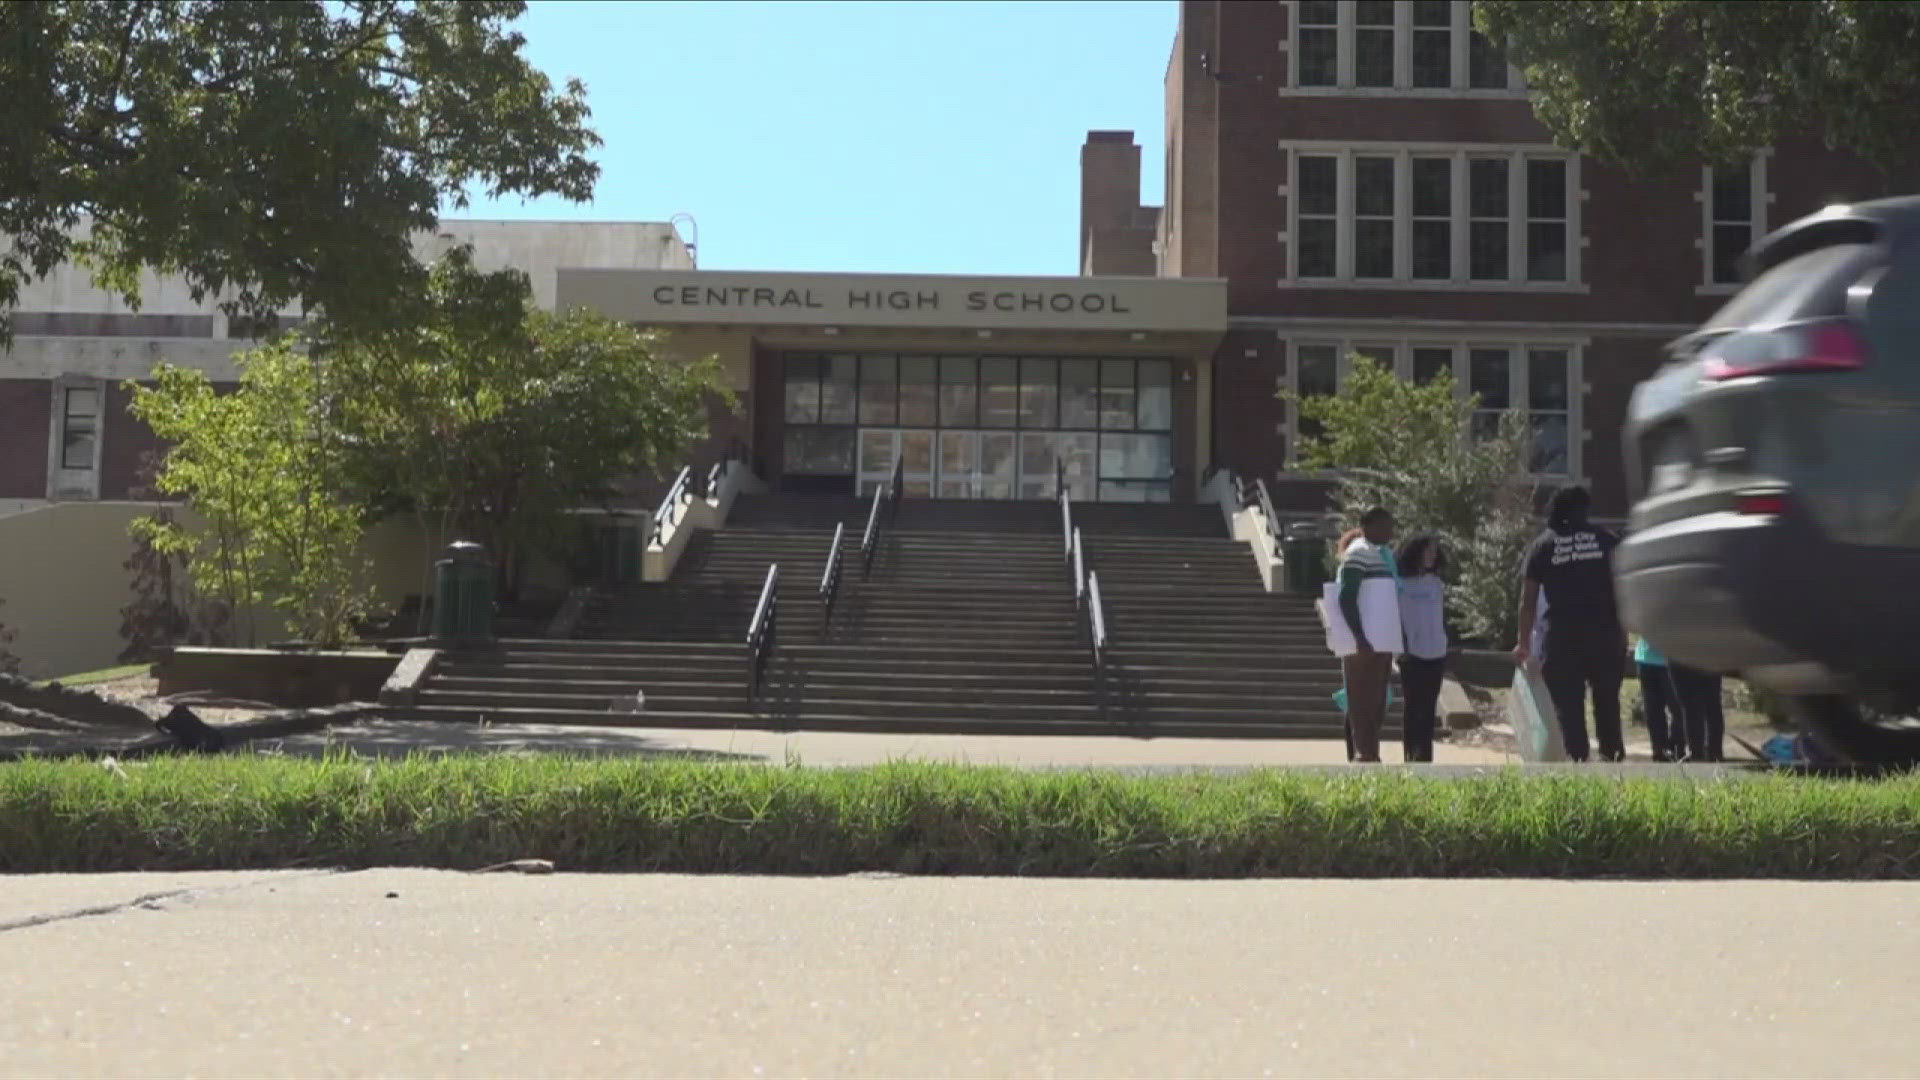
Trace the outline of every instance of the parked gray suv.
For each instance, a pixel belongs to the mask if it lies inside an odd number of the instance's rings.
[[[1625,622],[1676,661],[1745,678],[1780,693],[1826,748],[1859,761],[1920,762],[1920,727],[1906,718],[1920,712],[1920,196],[1831,207],[1770,234],[1749,254],[1751,281],[1699,329],[1669,345],[1667,364],[1634,391],[1629,410],[1626,469],[1635,502],[1629,535],[1616,555],[1617,589]]]

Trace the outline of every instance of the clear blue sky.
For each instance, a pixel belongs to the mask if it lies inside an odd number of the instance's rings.
[[[602,172],[593,204],[577,206],[558,200],[477,202],[458,216],[661,221],[682,210],[697,217],[702,268],[728,269],[1071,275],[1077,271],[1078,150],[1089,129],[1132,129],[1143,148],[1143,200],[1160,202],[1164,73],[1178,14],[1174,0],[1080,0],[1076,2],[550,2],[534,2],[520,24],[531,60],[557,82],[576,76],[587,85]]]

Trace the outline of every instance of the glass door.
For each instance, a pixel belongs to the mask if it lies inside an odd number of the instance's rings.
[[[932,430],[862,429],[860,433],[858,493],[866,497],[889,480],[896,455],[903,457],[903,494],[909,497],[926,498],[932,494],[934,434]]]
[[[968,431],[949,431],[940,432],[938,497],[944,499],[974,499],[979,497],[980,481],[977,432]]]
[[[984,431],[979,434],[980,444],[980,461],[977,497],[984,499],[1008,500],[1014,498],[1018,464],[1017,451],[1017,433],[1010,431]]]

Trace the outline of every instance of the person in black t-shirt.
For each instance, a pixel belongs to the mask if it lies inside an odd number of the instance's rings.
[[[1587,689],[1592,691],[1595,734],[1601,759],[1614,762],[1624,759],[1620,699],[1628,645],[1615,600],[1611,560],[1620,538],[1588,521],[1590,497],[1586,489],[1575,484],[1557,492],[1550,503],[1548,529],[1531,544],[1524,563],[1517,662],[1527,663],[1539,594],[1545,590],[1548,611],[1543,676],[1561,726],[1568,756],[1577,761],[1586,761],[1590,750],[1585,721]]]

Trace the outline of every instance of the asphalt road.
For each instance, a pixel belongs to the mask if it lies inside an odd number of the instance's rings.
[[[1182,882],[862,878],[812,879],[477,875],[381,870],[338,874],[117,875],[0,878],[0,1075],[13,1076],[1706,1076],[1915,1075],[1920,1014],[1920,886],[1895,884],[1368,881]]]

